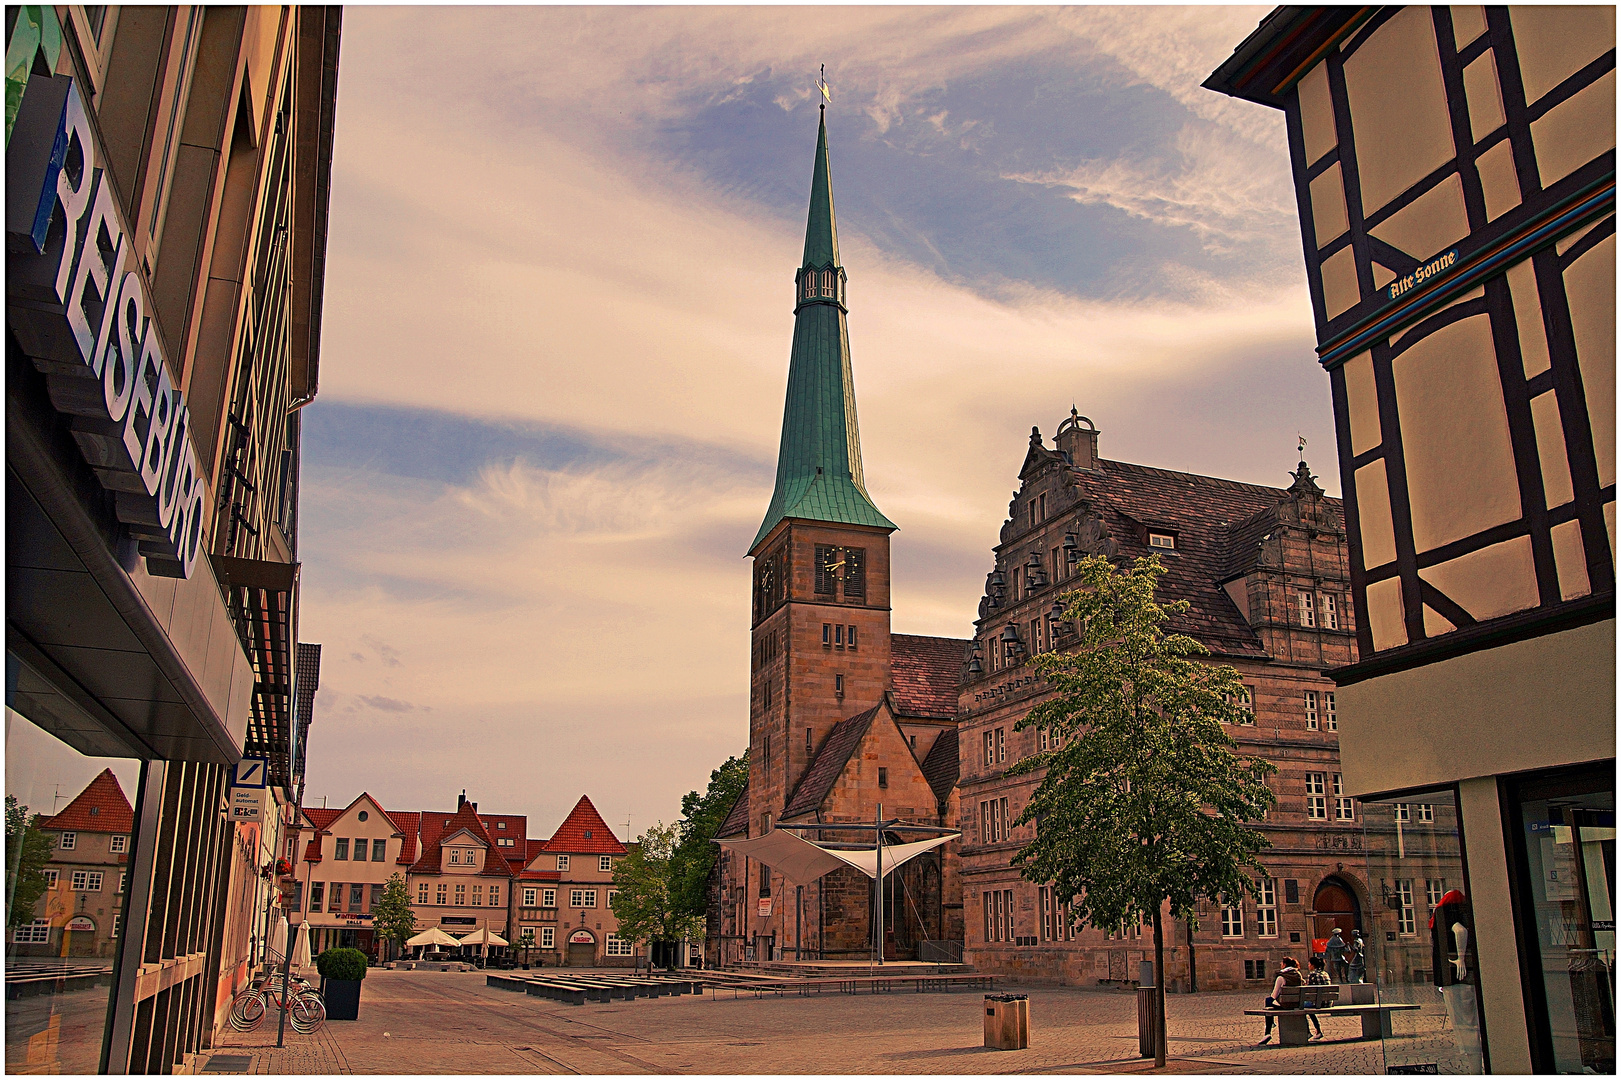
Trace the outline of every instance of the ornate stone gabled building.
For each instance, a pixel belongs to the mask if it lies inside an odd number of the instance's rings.
[[[1355,660],[1355,620],[1350,598],[1346,537],[1339,500],[1326,497],[1302,461],[1285,490],[1108,460],[1098,456],[1098,430],[1072,410],[1049,450],[1034,430],[987,581],[959,710],[961,828],[967,959],[981,970],[1075,984],[1135,980],[1137,960],[1152,955],[1152,934],[1147,928],[1072,929],[1059,896],[1022,879],[1009,860],[1034,834],[1028,826],[1012,827],[1042,775],[1004,776],[1011,764],[1042,749],[1038,731],[1014,731],[1014,724],[1045,697],[1044,686],[1024,662],[1033,654],[1075,644],[1074,628],[1057,617],[1067,578],[1083,553],[1128,559],[1157,552],[1167,568],[1157,596],[1192,605],[1169,628],[1193,637],[1242,674],[1254,721],[1230,731],[1242,754],[1268,759],[1279,768],[1271,781],[1279,802],[1261,827],[1272,845],[1261,859],[1272,878],[1258,898],[1202,911],[1197,930],[1179,921],[1167,926],[1168,989],[1256,987],[1284,954],[1301,959],[1336,926],[1373,933],[1389,921],[1384,896],[1366,881],[1359,809],[1342,791],[1334,685],[1323,672]]]
[[[754,542],[749,782],[720,835],[760,837],[782,822],[871,823],[879,811],[926,825],[955,826],[955,700],[966,641],[891,634],[889,534],[897,527],[875,507],[864,483],[846,323],[846,275],[839,258],[824,120],[819,131],[803,259],[796,276],[795,325],[775,491]],[[874,945],[877,890],[855,870],[838,871],[809,886],[794,886],[755,860],[723,852],[713,884],[708,953],[721,963],[781,956],[830,959],[870,956]],[[960,909],[953,905],[954,853],[948,850],[917,859],[885,884],[885,955],[914,956],[924,941],[961,940]],[[871,843],[872,829],[828,832],[823,839]]]

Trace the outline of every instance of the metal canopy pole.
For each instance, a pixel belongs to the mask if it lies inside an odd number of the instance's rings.
[[[884,961],[883,954],[884,917],[882,846],[883,804],[879,803],[877,809],[877,817],[875,821],[875,840],[877,876],[876,881],[877,893],[876,897],[877,917],[877,941],[876,945],[877,963],[881,967]]]

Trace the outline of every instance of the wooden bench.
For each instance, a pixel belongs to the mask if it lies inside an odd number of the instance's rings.
[[[1382,1004],[1371,1002],[1348,1004],[1337,1004],[1341,986],[1332,985],[1285,986],[1275,1008],[1245,1010],[1245,1015],[1272,1017],[1276,1019],[1280,1046],[1298,1046],[1307,1044],[1311,1035],[1307,1017],[1340,1016],[1360,1016],[1362,1023],[1361,1039],[1367,1040],[1392,1037],[1391,1013],[1418,1010],[1417,1004]]]

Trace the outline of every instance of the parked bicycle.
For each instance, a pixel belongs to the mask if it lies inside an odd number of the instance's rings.
[[[289,1024],[298,1034],[312,1034],[321,1027],[326,1017],[324,1002],[318,990],[302,978],[293,976],[287,985],[286,996],[282,995],[282,976],[278,973],[271,973],[255,980],[233,999],[229,1020],[235,1030],[246,1032],[255,1031],[272,1011],[287,1007]]]

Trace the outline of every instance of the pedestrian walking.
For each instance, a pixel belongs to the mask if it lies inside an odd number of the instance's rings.
[[[1349,973],[1349,982],[1359,984],[1365,982],[1366,950],[1366,943],[1360,930],[1353,930],[1348,957]]]
[[[1325,969],[1326,965],[1324,958],[1317,956],[1312,956],[1309,960],[1309,971],[1305,979],[1306,985],[1317,986],[1333,985]],[[1323,1038],[1323,1033],[1320,1021],[1315,1014],[1307,1013],[1308,1022],[1315,1028],[1316,1034],[1311,1038]]]
[[[1343,983],[1348,981],[1346,958],[1348,947],[1344,939],[1340,928],[1335,927],[1325,948],[1329,974],[1335,983]]]
[[[1304,984],[1295,959],[1285,957],[1281,962],[1280,968],[1275,978],[1272,992],[1266,999],[1265,1007],[1270,1010],[1281,1008],[1280,1001],[1284,987],[1298,987]],[[1266,1045],[1271,1041],[1275,1022],[1275,1016],[1267,1015],[1266,1020],[1265,1036],[1257,1045]]]

